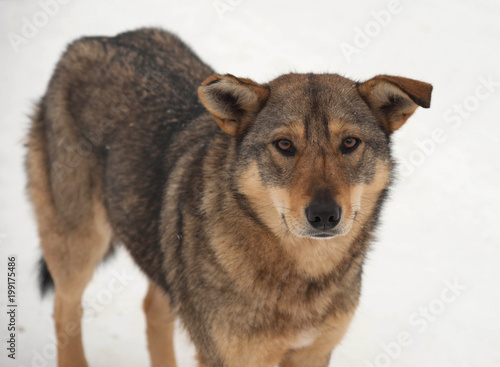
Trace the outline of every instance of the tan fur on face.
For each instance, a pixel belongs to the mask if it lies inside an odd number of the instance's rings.
[[[291,187],[285,188],[270,188],[270,196],[274,204],[278,209],[288,230],[297,237],[308,237],[309,224],[305,215],[305,210],[319,190],[326,190],[344,210],[341,222],[338,226],[337,231],[338,236],[345,235],[350,229],[350,218],[352,217],[348,182],[345,176],[345,164],[342,160],[341,156],[334,151],[325,156],[318,154],[314,148],[305,148],[294,169],[294,174],[291,181]]]
[[[330,135],[339,146],[341,142],[341,138],[350,137],[359,137],[362,133],[359,127],[355,125],[347,123],[341,119],[334,119],[329,122],[328,127]]]
[[[273,140],[282,139],[291,139],[297,147],[302,148],[304,147],[304,141],[305,131],[304,124],[299,121],[294,121],[287,125],[276,129],[273,133]],[[277,157],[279,154],[278,152],[274,152]]]
[[[298,237],[291,227],[283,221],[282,215],[290,219],[290,213],[297,212],[303,212],[310,197],[301,187],[299,182],[292,189],[280,188],[266,188],[261,182],[257,164],[252,165],[241,178],[240,185],[242,191],[249,197],[254,209],[266,225],[280,238],[282,246],[296,263],[297,269],[310,276],[317,277],[327,273],[340,263],[354,240],[359,233],[365,221],[373,211],[376,204],[376,200],[382,190],[386,188],[389,183],[389,164],[379,161],[377,164],[375,178],[370,184],[362,184],[342,187],[346,194],[339,196],[346,211],[345,217],[342,221],[345,229],[345,234],[329,239],[316,239],[304,237]],[[356,219],[352,218],[354,210],[359,211]],[[305,215],[301,220],[306,221]]]
[[[388,186],[390,178],[390,168],[388,164],[378,161],[375,171],[376,172],[374,180],[369,184],[360,184],[355,186],[351,189],[352,205],[359,207],[359,217],[368,217],[372,212],[376,204],[376,199],[382,190],[383,190]],[[360,218],[361,222],[364,218]]]
[[[336,229],[336,236],[346,235],[351,228],[357,207],[353,205],[351,185],[345,172],[360,159],[364,148],[363,144],[352,154],[345,156],[339,152],[339,148],[344,138],[363,136],[358,126],[346,123],[339,119],[334,119],[329,122],[330,134],[331,138],[327,146],[320,147],[318,143],[305,141],[304,122],[298,122],[290,124],[276,130],[273,134],[275,139],[284,138],[291,139],[298,152],[294,162],[293,173],[290,186],[285,188],[270,188],[270,197],[286,226],[288,231],[299,237],[308,237],[311,229],[304,212],[306,208],[320,191],[327,192],[341,206],[343,211],[342,220]],[[288,159],[272,148],[273,160],[279,164]]]

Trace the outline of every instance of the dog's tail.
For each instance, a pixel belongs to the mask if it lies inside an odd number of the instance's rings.
[[[54,282],[52,277],[49,271],[45,260],[42,255],[38,263],[38,283],[42,298],[43,297],[50,292],[52,292],[54,288]]]
[[[38,260],[38,284],[41,295],[42,298],[48,294],[54,291],[55,287],[54,281],[43,256]],[[109,249],[101,263],[105,263],[115,255],[116,248],[115,250],[116,245],[112,245]]]

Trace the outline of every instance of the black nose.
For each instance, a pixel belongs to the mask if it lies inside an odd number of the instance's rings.
[[[305,210],[306,217],[313,228],[317,229],[328,230],[333,228],[340,222],[341,216],[341,209],[333,199],[318,199],[313,200],[310,204]]]

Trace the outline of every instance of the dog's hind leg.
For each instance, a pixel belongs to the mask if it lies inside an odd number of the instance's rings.
[[[111,238],[111,232],[105,218],[103,208],[95,204],[94,217],[71,233],[58,233],[51,228],[40,227],[41,245],[46,263],[55,284],[55,297],[54,316],[58,346],[58,367],[87,367],[83,349],[81,331],[81,319],[82,315],[81,298],[85,288],[92,276],[95,267],[102,259],[108,250]]]
[[[26,163],[28,172],[28,191],[34,205],[43,256],[50,275],[45,274],[43,284],[47,285],[52,277],[55,287],[55,302],[54,315],[58,347],[58,367],[87,367],[83,349],[81,331],[81,318],[82,314],[81,299],[84,289],[91,278],[95,267],[103,258],[110,248],[112,233],[102,201],[98,198],[98,189],[80,185],[75,181],[67,180],[66,184],[80,194],[85,190],[93,190],[89,200],[76,201],[64,201],[72,209],[67,212],[83,214],[72,226],[62,224],[64,221],[58,213],[54,204],[54,196],[60,193],[52,189],[54,185],[49,178],[49,166],[48,151],[42,128],[42,119],[35,119],[29,139]],[[83,170],[88,169],[83,163],[76,169]]]
[[[48,214],[43,221],[39,221],[39,229],[44,259],[55,285],[55,297],[54,316],[58,346],[58,367],[87,367],[83,349],[81,333],[81,319],[82,315],[81,298],[84,290],[91,278],[95,267],[102,259],[109,249],[111,237],[111,232],[105,218],[103,208],[95,205],[94,216],[88,221],[69,233],[62,232],[57,230],[57,225],[51,226],[50,203],[44,210]]]
[[[176,367],[173,338],[174,336],[174,325],[175,317],[170,307],[170,302],[168,296],[156,285],[150,282],[147,294],[143,305],[146,316],[148,348],[150,355],[152,367]]]

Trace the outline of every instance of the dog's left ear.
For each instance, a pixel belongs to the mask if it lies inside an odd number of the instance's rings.
[[[229,74],[224,75],[214,75],[206,79],[198,89],[198,94],[201,101],[217,122],[224,131],[232,135],[237,135],[238,132],[243,130],[250,121],[255,118],[258,113],[264,106],[269,96],[269,88],[260,85],[250,79],[238,78]]]
[[[431,99],[432,85],[427,83],[407,78],[387,75],[380,75],[358,85],[358,90],[361,96],[372,110],[377,118],[381,121],[383,127],[387,134],[390,134],[401,127],[412,114],[418,106],[429,108]]]

